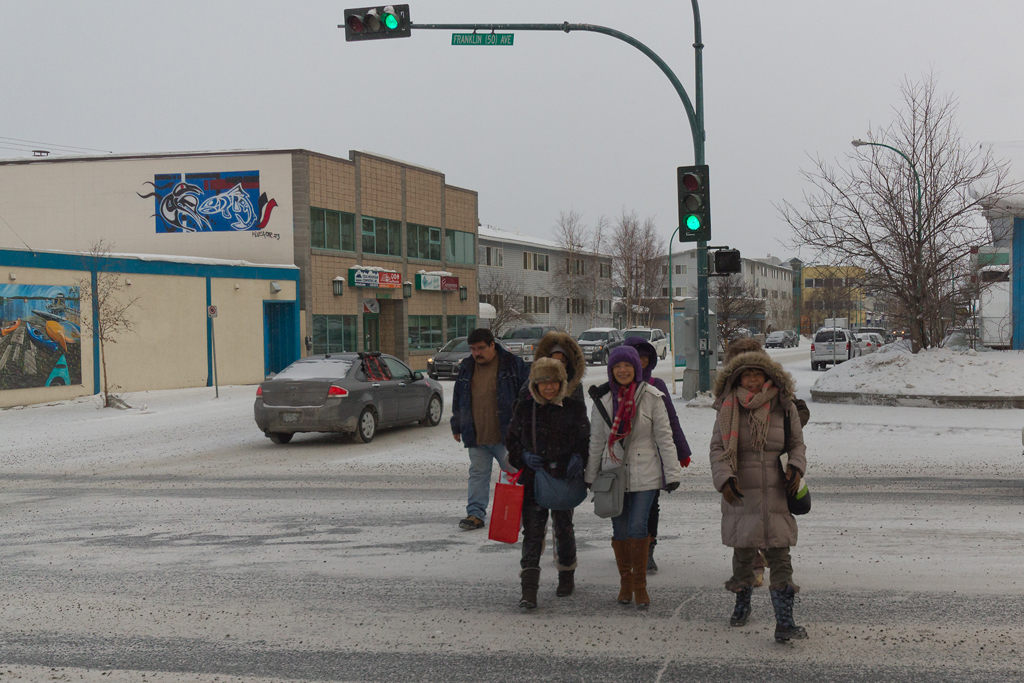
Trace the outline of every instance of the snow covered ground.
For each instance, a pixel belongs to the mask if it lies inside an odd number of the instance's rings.
[[[797,581],[803,588],[796,614],[811,638],[784,648],[771,641],[772,613],[765,590],[755,592],[753,619],[742,630],[727,627],[732,601],[721,585],[728,576],[730,551],[719,543],[719,496],[711,488],[707,452],[714,412],[676,404],[695,456],[679,492],[661,496],[660,572],[648,582],[654,604],[646,614],[614,603],[618,579],[609,543],[610,523],[594,517],[587,502],[575,513],[580,562],[575,596],[557,600],[550,551],[542,564],[540,606],[533,614],[518,611],[518,547],[491,542],[484,531],[460,532],[455,525],[464,514],[467,458],[447,428],[453,382],[446,382],[446,420],[437,429],[417,426],[382,431],[369,446],[331,435],[300,435],[288,446],[276,446],[257,431],[251,415],[254,387],[186,390],[133,395],[131,411],[100,410],[93,399],[0,412],[0,682],[21,675],[23,680],[196,680],[657,681],[680,680],[1015,680],[1023,675],[1024,458],[1021,454],[1022,411],[901,408],[810,403],[811,421],[805,431],[814,510],[800,521],[800,544],[793,550]],[[802,397],[822,374],[809,369],[809,347],[771,351],[793,373]],[[588,384],[604,380],[604,366],[589,368]]]
[[[880,352],[856,358],[833,367],[819,377],[813,387],[816,391],[869,393],[874,394],[956,396],[1024,396],[1024,353],[1013,351],[995,351],[979,352],[971,350],[956,351],[944,348],[925,350],[916,355],[901,347],[890,345],[883,348]]]

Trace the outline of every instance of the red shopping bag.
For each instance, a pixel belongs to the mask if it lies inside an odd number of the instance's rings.
[[[495,488],[493,508],[489,524],[488,539],[506,543],[514,543],[518,541],[524,496],[524,489],[522,485],[518,485],[518,480],[523,471],[521,470],[509,477],[510,484],[501,483],[500,479]]]

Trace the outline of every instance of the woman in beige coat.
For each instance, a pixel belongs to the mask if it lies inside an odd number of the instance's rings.
[[[710,454],[714,486],[722,495],[722,544],[734,547],[732,576],[725,587],[736,594],[736,604],[730,623],[734,626],[744,626],[750,614],[750,599],[754,581],[753,565],[757,549],[762,548],[771,573],[770,593],[776,616],[775,639],[780,642],[807,637],[806,631],[792,621],[793,598],[799,588],[793,581],[793,571],[789,548],[797,544],[797,525],[787,506],[787,489],[795,493],[806,468],[805,449],[799,415],[793,402],[795,386],[791,376],[764,352],[748,352],[736,356],[719,371],[714,388],[717,416],[711,441]],[[785,471],[780,456],[788,449]],[[789,426],[789,440],[786,444],[786,421]]]
[[[608,366],[610,392],[595,404],[592,412],[589,457],[583,478],[588,485],[594,483],[599,470],[623,466],[626,475],[623,513],[613,518],[613,548],[620,575],[619,604],[634,602],[641,608],[651,603],[646,587],[649,538],[647,525],[651,508],[656,492],[663,489],[670,492],[678,488],[681,480],[681,468],[677,457],[670,423],[661,392],[644,382],[639,355],[633,347],[623,345],[611,350]]]

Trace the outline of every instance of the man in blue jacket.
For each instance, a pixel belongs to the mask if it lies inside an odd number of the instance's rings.
[[[458,524],[464,530],[483,528],[489,500],[492,460],[496,460],[503,470],[510,471],[504,441],[513,413],[513,407],[522,386],[528,379],[528,370],[521,359],[497,345],[490,330],[481,327],[470,333],[468,340],[471,356],[462,361],[453,396],[451,425],[454,439],[469,449],[470,467],[469,473],[467,517]]]

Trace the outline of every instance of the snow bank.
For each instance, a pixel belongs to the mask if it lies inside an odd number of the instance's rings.
[[[830,369],[813,384],[812,391],[833,392],[855,392],[865,394],[955,396],[986,396],[1007,397],[1024,395],[1024,354],[1014,351],[998,352],[956,351],[945,348],[926,350],[914,355],[904,348],[884,347],[880,352],[851,360]]]

